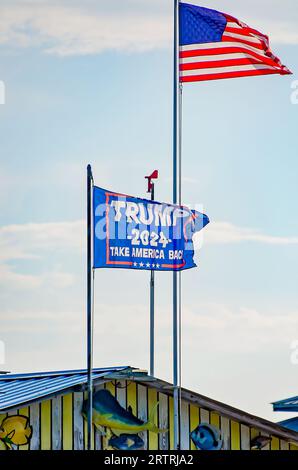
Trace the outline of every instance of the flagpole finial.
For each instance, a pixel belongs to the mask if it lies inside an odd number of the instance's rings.
[[[152,183],[152,180],[158,179],[159,175],[158,170],[154,170],[152,174],[148,176],[144,176],[146,177],[144,178],[148,180],[148,187],[147,192],[150,193],[151,193],[152,189],[152,187],[154,183]]]
[[[88,177],[92,178],[90,179],[93,180],[93,177],[91,164],[88,164],[87,167],[87,171]]]

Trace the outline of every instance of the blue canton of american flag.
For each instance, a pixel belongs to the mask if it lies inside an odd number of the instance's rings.
[[[180,82],[189,82],[261,75],[274,74],[286,75],[291,73],[270,50],[268,37],[231,16],[217,11],[185,3],[180,3]]]

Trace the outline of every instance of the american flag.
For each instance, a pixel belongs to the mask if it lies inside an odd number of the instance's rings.
[[[274,55],[270,49],[268,37],[231,16],[217,11],[185,3],[180,3],[180,23],[179,27],[180,37],[180,82],[189,82],[273,74],[291,74],[290,70]]]

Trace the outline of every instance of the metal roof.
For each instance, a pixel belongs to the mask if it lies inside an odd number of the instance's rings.
[[[291,430],[298,432],[298,417],[297,417],[282,421],[278,423],[279,425]]]
[[[272,403],[273,407],[273,411],[291,411],[295,412],[298,411],[298,396],[294,397],[277,401]]]
[[[83,385],[87,383],[87,370],[66,370],[62,371],[45,372],[22,374],[10,374],[0,375],[0,412],[22,404],[29,403],[71,388],[79,385]],[[128,371],[136,370],[126,366],[103,368],[93,369],[93,379],[95,380],[124,371]]]
[[[45,399],[60,393],[65,393],[78,387],[84,387],[87,382],[87,371],[83,369],[79,370],[70,370],[46,372],[41,372],[21,374],[0,374],[0,413],[24,405],[29,405],[35,401]],[[219,413],[232,419],[237,420],[251,427],[257,427],[265,432],[272,433],[282,438],[298,444],[298,433],[280,424],[274,423],[249,414],[243,411],[183,388],[181,394],[183,399],[199,406]],[[155,388],[162,393],[173,395],[173,385],[157,378],[149,376],[147,371],[127,366],[118,366],[120,367],[100,368],[93,369],[93,378],[95,382],[127,379],[142,383]],[[289,401],[298,402],[298,397],[291,399],[282,401],[288,402]]]

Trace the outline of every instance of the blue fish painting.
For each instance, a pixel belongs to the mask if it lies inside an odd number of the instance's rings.
[[[145,422],[133,415],[132,410],[123,408],[109,390],[101,389],[96,392],[93,396],[93,415],[92,417],[94,425],[101,430],[105,427],[113,431],[113,434],[120,436],[122,430],[126,434],[137,434],[143,431],[150,431],[154,433],[162,433],[167,432],[167,429],[159,429],[155,424],[153,419],[156,411],[156,407],[153,408],[150,413],[149,420]],[[86,420],[87,401],[84,401],[82,413]]]
[[[189,434],[193,442],[197,449],[210,451],[215,450],[220,450],[222,447],[222,442],[219,430],[215,427],[206,423],[201,424]]]
[[[136,434],[122,434],[118,436],[114,435],[109,439],[108,444],[111,447],[116,450],[130,450],[128,451],[138,450],[142,449],[144,446],[144,441]]]

